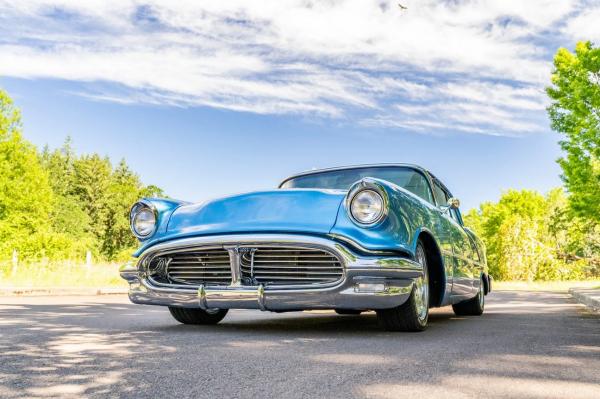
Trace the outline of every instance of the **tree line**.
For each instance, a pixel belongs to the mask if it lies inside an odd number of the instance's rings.
[[[556,188],[545,195],[529,190],[510,190],[504,193],[498,202],[488,202],[481,204],[479,208],[472,210],[465,215],[465,224],[477,232],[486,244],[488,263],[491,275],[500,280],[580,280],[592,277],[600,277],[600,225],[597,221],[577,216],[569,206],[569,198],[562,188]]]
[[[123,160],[113,166],[109,159],[96,154],[76,155],[69,139],[62,148],[52,151],[45,147],[41,152],[23,137],[20,113],[7,93],[0,89],[0,260],[10,258],[15,250],[21,259],[32,261],[47,259],[51,260],[84,259],[89,250],[96,259],[119,260],[129,257],[137,243],[129,229],[128,213],[131,205],[141,197],[163,195],[162,190],[155,186],[145,185]]]

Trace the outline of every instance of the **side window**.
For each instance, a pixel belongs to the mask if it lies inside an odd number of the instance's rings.
[[[467,229],[465,229],[466,233],[467,233],[468,239],[470,246],[469,255],[470,253],[469,258],[476,262],[480,262],[481,260],[478,246],[476,242],[476,239],[471,230]]]
[[[442,188],[435,180],[434,183],[434,189],[437,205],[439,206],[447,204],[448,198],[445,191]]]
[[[420,173],[414,172],[410,179],[403,187],[431,204],[435,204],[429,184],[426,178]]]
[[[460,219],[456,209],[450,209],[450,214],[451,218],[457,222],[458,224],[462,224],[460,222]]]
[[[448,203],[450,196],[446,190],[441,187],[437,181],[434,181],[434,191],[436,199],[438,206],[445,205]],[[462,219],[458,210],[456,209],[449,209],[448,213],[450,217],[460,225],[462,225]]]
[[[471,240],[471,244],[473,249],[474,256],[474,260],[477,262],[481,262],[481,257],[478,249],[477,246],[473,240]]]

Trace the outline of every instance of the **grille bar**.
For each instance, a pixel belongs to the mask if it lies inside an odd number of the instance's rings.
[[[269,260],[255,259],[253,264],[280,264],[285,263],[302,264],[306,263],[311,264],[332,264],[332,260],[302,260],[298,259],[282,260]]]
[[[343,268],[338,258],[333,254],[323,249],[288,247],[278,247],[274,248],[260,247],[253,252],[241,257],[240,262],[242,277],[267,286],[282,285],[329,284],[339,281],[343,276]]]
[[[167,269],[167,279],[179,284],[198,285],[207,283],[219,285],[228,285],[231,281],[231,272],[229,256],[228,252],[221,248],[216,248],[212,249],[201,249],[193,251],[187,250],[185,252],[171,253],[167,256],[171,259]]]
[[[298,271],[279,271],[275,273],[272,272],[274,271],[254,271],[254,275],[257,276],[282,276],[287,275],[294,276],[298,276]],[[310,275],[315,276],[327,275],[338,276],[338,272],[334,271],[327,272],[317,271],[319,272],[314,271],[310,271]],[[306,273],[301,273],[304,274]]]

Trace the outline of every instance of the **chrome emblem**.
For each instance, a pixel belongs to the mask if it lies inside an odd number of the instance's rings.
[[[235,286],[243,284],[246,285],[256,285],[256,281],[254,275],[254,255],[258,248],[248,247],[233,246],[224,248],[229,252],[231,261],[230,261],[232,276],[232,285]]]
[[[236,250],[237,250],[236,252],[241,255],[245,254],[254,253],[257,249],[258,248],[241,247],[237,247]]]

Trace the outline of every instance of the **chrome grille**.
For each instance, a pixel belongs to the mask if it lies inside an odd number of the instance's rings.
[[[343,266],[338,257],[328,250],[298,246],[241,245],[237,246],[202,248],[193,248],[159,254],[152,258],[148,265],[148,273],[156,283],[167,284],[189,285],[195,287],[202,285],[211,286],[225,286],[240,284],[244,286],[286,286],[334,284],[343,278]],[[232,269],[238,270],[232,275]]]
[[[197,285],[203,284],[208,285],[229,285],[231,282],[231,274],[230,259],[228,251],[219,247],[218,249],[209,249],[197,250],[160,256],[168,259],[168,265],[166,270],[167,278],[174,283]]]
[[[254,285],[263,284],[267,286],[282,285],[329,284],[339,281],[343,276],[343,266],[337,257],[331,253],[322,249],[291,247],[273,247],[259,247],[240,255],[240,265],[242,279]]]

